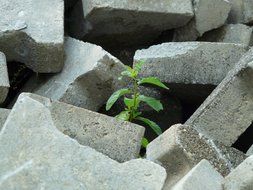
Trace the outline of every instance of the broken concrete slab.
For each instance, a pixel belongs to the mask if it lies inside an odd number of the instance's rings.
[[[206,33],[198,40],[204,41],[215,42],[234,43],[237,44],[242,44],[248,46],[252,45],[251,44],[251,41],[253,28],[243,24],[227,24],[229,25],[225,25],[219,28]]]
[[[191,0],[174,0],[166,1],[160,0],[144,1],[122,0],[124,1],[112,0],[83,0],[77,3],[73,9],[69,19],[68,28],[70,36],[104,46],[109,47],[129,47],[147,44],[151,43],[155,39],[164,31],[167,30],[185,25],[194,15],[192,8]]]
[[[65,45],[66,58],[64,67],[61,73],[56,74],[46,79],[41,81],[34,75],[23,89],[23,92],[30,92],[56,100],[58,100],[73,105],[94,111],[98,111],[102,107],[113,92],[124,84],[123,82],[118,80],[119,75],[124,69],[124,65],[117,59],[105,51],[100,47],[92,44],[86,43],[70,38],[66,38]]]
[[[226,147],[221,144],[216,143],[200,134],[193,128],[189,126],[179,124],[173,126],[166,131],[161,135],[149,144],[147,148],[147,159],[160,163],[167,171],[167,179],[164,188],[169,189],[179,181],[184,176],[197,164],[203,159],[207,160],[211,163],[214,168],[224,176],[228,175],[232,169],[238,166],[247,156],[235,149],[228,147]]]
[[[43,188],[52,190],[57,189],[91,189],[150,189],[158,190],[162,189],[166,174],[165,169],[156,164],[144,159],[138,159],[120,164],[113,160],[89,147],[81,145],[67,136],[58,131],[54,124],[49,110],[42,104],[26,96],[21,95],[12,110],[0,134],[0,189],[31,189]]]
[[[173,190],[204,190],[202,189],[209,190],[223,190],[222,185],[224,179],[213,167],[207,160],[204,159],[201,161],[176,184],[172,189]]]
[[[182,99],[191,103],[202,99],[204,100],[211,92],[225,77],[229,70],[231,70],[243,54],[247,52],[248,48],[245,46],[237,44],[211,43],[207,42],[185,42],[179,43],[174,42],[170,43],[165,43],[149,47],[148,49],[138,50],[134,57],[135,62],[140,60],[144,60],[146,64],[144,64],[141,74],[143,77],[154,76],[159,78],[169,86],[171,92]]]
[[[0,104],[3,103],[7,96],[9,89],[10,86],[9,81],[7,66],[5,55],[1,52],[0,53]]]
[[[19,96],[26,96],[31,98],[43,104],[50,112],[54,124],[60,131],[74,139],[84,146],[88,146],[102,153],[119,162],[124,162],[133,159],[138,158],[139,156],[141,145],[141,141],[143,137],[145,129],[141,126],[131,123],[122,121],[115,118],[104,115],[80,108],[71,105],[56,101],[52,101],[47,98],[33,94],[28,93],[24,93]]]
[[[230,3],[226,0],[193,0],[193,5],[195,16],[191,21],[184,26],[175,30],[173,41],[193,41],[204,34],[206,32],[219,27],[223,25],[225,23],[231,8],[231,7]]]
[[[249,150],[248,150],[246,154],[249,155],[247,156],[253,155],[253,146],[251,146]]]
[[[252,0],[229,0],[232,5],[232,7],[230,13],[228,17],[228,23],[234,23],[232,24],[239,23],[252,24],[253,20],[253,5]]]
[[[197,129],[201,133],[210,138],[216,141],[222,142],[224,144],[228,146],[232,145],[245,130],[252,124],[253,118],[253,87],[252,89],[253,81],[253,47],[248,53],[244,55],[241,59],[236,65],[234,69],[230,71],[226,77],[198,109],[188,120],[186,124],[190,125]]]
[[[63,16],[64,12],[64,2],[61,0],[45,0],[41,1],[27,0],[0,0],[1,7],[0,8],[0,17],[2,18],[0,21],[0,51],[4,52],[8,61],[16,61],[24,63],[31,69],[36,72],[45,73],[52,73],[61,71],[63,66],[64,54],[63,46],[64,38]]]
[[[1,129],[3,126],[11,110],[7,109],[0,108],[0,132],[1,130]]]
[[[224,186],[224,190],[251,190],[253,186],[253,156],[250,156],[243,162],[234,170],[225,178]]]

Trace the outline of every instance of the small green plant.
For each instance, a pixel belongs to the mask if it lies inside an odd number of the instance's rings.
[[[140,60],[134,67],[125,66],[126,70],[121,73],[119,80],[122,80],[122,77],[126,77],[130,78],[131,83],[129,88],[124,88],[114,92],[108,100],[106,106],[106,111],[110,110],[115,103],[120,97],[124,98],[125,109],[119,114],[115,117],[122,120],[132,122],[136,121],[140,121],[152,128],[154,132],[158,135],[162,134],[162,130],[156,123],[148,119],[141,116],[143,114],[139,110],[140,104],[142,101],[158,112],[163,110],[163,106],[161,102],[154,98],[143,95],[140,92],[140,86],[144,84],[149,84],[157,86],[166,89],[168,89],[159,79],[155,77],[139,78],[139,73],[142,67],[145,62]],[[142,140],[142,146],[146,148],[148,141],[145,137]]]

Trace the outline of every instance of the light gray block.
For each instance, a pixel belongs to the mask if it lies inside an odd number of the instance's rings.
[[[232,5],[231,11],[228,18],[228,23],[240,23],[251,24],[253,21],[253,4],[252,0],[229,0]]]
[[[9,81],[7,66],[5,55],[1,52],[0,53],[0,104],[3,103],[7,96],[9,89],[10,86]]]
[[[92,44],[86,43],[70,38],[66,38],[65,45],[66,58],[64,67],[61,73],[56,74],[49,78],[41,81],[34,75],[23,90],[25,92],[30,92],[47,97],[53,100],[58,100],[73,105],[94,111],[98,111],[106,102],[112,93],[117,89],[121,87],[121,83],[125,87],[124,83],[120,82],[118,78],[121,72],[125,69],[123,64],[117,59],[105,51],[100,47]]]
[[[89,146],[102,153],[119,162],[124,162],[133,159],[138,158],[141,146],[141,141],[143,137],[145,129],[141,126],[128,122],[121,121],[121,120],[94,112],[67,104],[60,102],[55,101],[51,101],[47,98],[33,94],[28,93],[24,93],[19,96],[26,96],[40,102],[50,110],[51,116],[55,126],[62,132],[72,138],[77,140],[81,145]]]
[[[207,84],[217,85],[223,80],[228,72],[232,69],[242,56],[248,49],[246,46],[235,44],[214,43],[206,42],[173,42],[171,43],[164,43],[159,45],[155,45],[148,48],[136,51],[134,58],[136,64],[140,59],[145,61],[141,74],[143,76],[154,76],[160,78],[164,82],[168,84],[172,83],[193,84],[198,84],[209,85]]]
[[[7,109],[0,108],[0,132],[2,128],[10,112],[10,111],[11,110]]]
[[[201,134],[196,131],[196,130],[189,126],[179,124],[171,127],[161,135],[154,140],[148,145],[147,150],[147,159],[155,161],[159,163],[166,168],[167,174],[167,179],[164,188],[166,190],[171,188],[182,178],[197,164],[203,159],[208,160],[217,171],[218,171],[224,176],[228,175],[232,169],[238,166],[247,156],[237,150],[212,141],[206,138]]]
[[[229,25],[225,25],[215,30],[213,30],[204,34],[200,40],[214,42],[220,42],[229,43],[242,44],[248,46],[252,45],[251,44],[251,42],[252,32],[253,28],[243,24],[227,24]]]
[[[253,118],[253,87],[252,89],[253,81],[253,49],[250,49],[248,53],[244,55],[241,59],[237,64],[234,69],[230,71],[226,77],[198,109],[188,120],[188,121],[185,123],[194,127],[201,133],[212,139],[223,143],[224,144],[229,146],[233,144],[244,131],[252,124]]]
[[[219,27],[223,25],[225,23],[231,8],[231,7],[230,3],[226,0],[193,0],[193,5],[195,16],[191,21],[184,26],[175,30],[173,41],[193,41],[204,34],[206,32]]]
[[[36,72],[47,73],[60,72],[63,66],[64,54],[63,46],[64,38],[64,17],[63,19],[64,11],[64,4],[63,0],[45,0],[41,1],[33,0],[0,0],[0,51],[4,52],[8,61],[16,61],[24,63],[31,69]]]
[[[243,162],[234,170],[225,178],[224,186],[224,190],[252,190],[253,186],[253,156],[251,156],[248,158]]]
[[[66,190],[81,189],[112,190],[121,189],[123,190],[136,189],[161,190],[166,176],[165,170],[160,166],[147,160],[143,159],[132,160],[121,164],[94,150],[89,147],[80,145],[74,140],[58,131],[51,116],[49,109],[37,101],[26,96],[21,95],[12,110],[8,118],[4,127],[0,133],[0,189],[12,190],[17,189],[24,190],[45,189],[49,190],[62,189]]]
[[[248,157],[249,156],[253,155],[253,147],[252,145],[248,151],[247,152]]]
[[[213,167],[208,161],[204,159],[204,160],[201,161],[176,184],[172,189],[173,190],[219,190],[223,190],[222,185],[224,179],[223,178]]]
[[[141,1],[129,0],[83,0],[77,3],[72,11],[69,20],[68,28],[71,36],[87,41],[105,46],[116,47],[130,47],[142,44],[150,43],[160,35],[163,31],[179,27],[184,25],[193,17],[193,13],[191,0],[171,0],[169,1],[159,0]]]

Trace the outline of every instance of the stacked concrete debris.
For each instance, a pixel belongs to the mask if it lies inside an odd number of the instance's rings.
[[[253,50],[252,46],[253,0],[150,0],[146,1],[130,0],[45,0],[41,1],[31,0],[0,0],[0,186],[0,190],[68,189],[107,190],[137,190],[253,190],[253,143],[252,139],[253,115]],[[168,92],[146,86],[141,89],[146,94],[161,98],[163,103],[170,102],[170,109],[176,106],[181,107],[174,115],[170,112],[156,113],[158,121],[163,127],[163,133],[147,145],[145,157],[140,159],[141,143],[145,131],[144,127],[101,114],[104,104],[114,91],[129,85],[129,81],[118,79],[126,63],[134,64],[143,59],[145,63],[140,74],[142,77],[153,76],[159,78],[171,88]],[[13,86],[21,76],[19,71],[11,70],[20,63],[24,64],[35,73],[22,87],[19,94],[14,93]],[[133,56],[125,62],[114,52],[130,51]],[[145,105],[141,111],[154,115]],[[122,109],[120,101],[116,106],[115,110]],[[14,101],[6,107],[6,99]],[[172,122],[179,121],[185,124],[177,124]]]

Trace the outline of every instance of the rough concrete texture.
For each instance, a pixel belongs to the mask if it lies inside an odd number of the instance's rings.
[[[0,104],[3,103],[7,96],[9,89],[10,86],[9,81],[7,66],[5,55],[1,52],[0,53]]]
[[[242,45],[234,44],[215,43],[203,42],[185,42],[179,43],[173,42],[171,43],[165,43],[158,45],[152,46],[147,49],[139,50],[136,52],[134,57],[135,63],[140,60],[144,60],[145,62],[141,74],[143,76],[154,76],[160,78],[164,82],[168,84],[178,83],[187,84],[200,84],[209,85],[207,84],[217,85],[224,79],[226,75],[234,66],[248,49],[248,48]]]
[[[166,175],[165,169],[160,166],[147,160],[143,159],[132,160],[121,164],[94,150],[89,147],[80,145],[76,141],[61,133],[55,126],[49,110],[42,104],[26,96],[21,95],[11,112],[3,128],[0,133],[0,189],[25,189],[29,190],[40,189],[46,189],[50,190],[61,189],[96,189],[100,190],[111,189],[142,189],[159,190],[162,188]]]
[[[76,4],[69,19],[70,21],[68,28],[71,36],[85,40],[94,43],[102,45],[118,47],[128,46],[129,47],[152,42],[156,38],[161,34],[161,32],[166,30],[179,27],[184,25],[193,17],[193,13],[191,0],[171,0],[169,1],[159,0],[141,1],[131,0],[83,0]]]
[[[28,92],[32,92],[52,99],[53,100],[57,100],[94,111],[98,111],[106,102],[112,93],[118,88],[120,88],[121,83],[118,79],[125,66],[117,59],[105,51],[100,47],[92,44],[86,43],[70,38],[66,38],[65,47],[66,56],[65,65],[61,73],[55,75],[44,81],[37,80],[35,75],[27,84],[23,91]]]
[[[234,170],[225,178],[224,186],[224,190],[252,190],[253,186],[253,156],[250,156],[243,162]]]
[[[110,117],[84,109],[60,102],[55,101],[51,101],[47,98],[33,94],[25,93],[20,96],[26,96],[40,102],[50,110],[51,116],[55,126],[62,132],[67,135],[76,140],[82,145],[91,147],[100,152],[119,162],[124,162],[139,157],[140,148],[142,139],[144,134],[144,128],[138,125],[131,123],[122,121],[112,117]]]
[[[172,189],[173,190],[223,190],[222,185],[224,179],[223,178],[213,167],[207,160],[204,159],[201,161],[176,184]]]
[[[224,144],[229,146],[233,144],[238,138],[251,124],[253,120],[253,61],[253,47],[241,59],[236,65],[234,69],[230,71],[224,80],[220,84],[211,94],[192,116],[190,117],[186,123],[196,128],[199,132],[216,141],[222,142]]]
[[[230,3],[226,0],[193,0],[193,5],[195,16],[189,23],[182,27],[175,30],[173,41],[192,41],[197,39],[197,37],[201,36],[206,32],[219,27],[223,25],[225,23],[231,8],[231,7]]]
[[[249,150],[248,150],[246,154],[249,155],[247,156],[253,155],[253,146],[251,146]]]
[[[147,159],[161,163],[162,166],[166,168],[167,172],[167,178],[165,186],[165,189],[170,189],[174,185],[184,176],[197,164],[203,159],[208,160],[217,171],[218,171],[224,176],[228,175],[232,169],[236,167],[245,159],[246,155],[232,148],[223,146],[222,144],[217,145],[213,141],[206,138],[201,134],[191,127],[178,124],[173,126],[166,131],[161,135],[149,144],[147,148]]]
[[[232,7],[230,13],[228,17],[228,23],[239,23],[252,24],[253,20],[253,5],[252,0],[229,0],[232,5]]]
[[[16,61],[24,63],[31,69],[36,72],[47,73],[58,72],[62,69],[63,65],[64,52],[63,48],[64,36],[63,22],[64,6],[63,0],[45,0],[41,1],[31,0],[0,0],[0,42],[0,51],[4,52],[8,61]]]
[[[11,110],[7,109],[0,108],[0,132],[1,130],[1,129],[3,126],[10,112],[10,111]]]
[[[227,24],[229,25],[225,25],[219,28],[206,33],[198,40],[204,41],[215,42],[234,43],[237,44],[242,44],[247,46],[251,45],[251,40],[253,28],[243,24]]]

